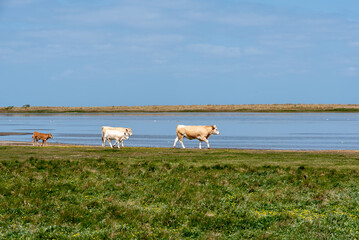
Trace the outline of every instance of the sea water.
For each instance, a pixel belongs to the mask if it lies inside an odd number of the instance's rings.
[[[216,148],[261,149],[326,150],[338,149],[353,150],[359,150],[359,113],[114,113],[108,114],[98,113],[94,114],[78,113],[68,114],[0,114],[0,132],[15,132],[22,133],[26,135],[14,135],[0,136],[0,140],[19,141],[32,141],[31,135],[35,131],[52,134],[54,138],[47,141],[54,143],[60,143],[92,145],[101,145],[101,126],[130,127],[134,135],[124,142],[127,147],[172,147],[176,136],[176,128],[177,124],[186,125],[217,125],[221,135],[213,135],[209,138],[210,146]],[[184,139],[184,145],[189,148],[197,148],[199,141]],[[179,142],[176,147],[181,147]],[[206,147],[206,143],[201,146]]]

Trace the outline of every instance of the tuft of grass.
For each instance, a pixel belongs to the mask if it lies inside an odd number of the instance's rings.
[[[354,239],[359,237],[359,181],[358,152],[303,152],[230,150],[222,149],[200,150],[196,149],[126,148],[115,151],[108,151],[99,147],[56,147],[41,148],[8,146],[0,148],[0,238],[7,239],[203,239],[244,239],[248,238],[263,239]]]

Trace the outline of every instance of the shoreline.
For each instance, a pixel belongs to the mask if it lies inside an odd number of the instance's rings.
[[[248,152],[258,152],[256,153],[274,152],[281,153],[279,152],[288,153],[329,153],[327,154],[336,153],[359,153],[359,150],[340,150],[342,149],[334,150],[325,150],[327,149],[319,150],[297,150],[291,149],[287,150],[277,149],[247,149],[227,148],[212,148],[209,150],[234,150]],[[86,145],[76,144],[56,143],[52,143],[48,142],[48,147],[86,147],[99,148],[110,149],[110,146],[103,147],[99,145]],[[0,146],[33,146],[33,142],[17,141],[0,140]],[[187,148],[183,150],[207,151],[209,149]],[[124,147],[127,148],[145,148],[156,149],[162,147]],[[174,149],[178,149],[183,149],[178,147]],[[45,143],[43,147],[47,147]],[[39,143],[39,148],[42,143]],[[173,147],[168,147],[166,149],[171,148]],[[113,148],[117,150],[117,147]],[[37,147],[36,145],[33,147]],[[122,148],[118,149],[121,150]]]
[[[16,107],[12,106],[4,107],[0,107],[0,113],[137,113],[149,113],[172,112],[359,112],[359,104],[241,104],[239,105],[162,105],[140,106],[107,106],[99,107],[101,106],[87,107],[58,107],[44,106]]]
[[[5,136],[20,135],[31,135],[34,133],[20,132],[0,132],[0,136]]]
[[[16,141],[0,140],[0,146],[33,146],[33,142],[32,141],[27,142],[23,141]],[[48,142],[48,147],[52,147],[57,146],[57,147],[61,146],[66,147],[87,147],[96,147],[98,146],[87,145],[65,144],[67,143],[52,143]],[[38,147],[39,146],[40,146],[42,142],[43,141],[39,141]],[[44,143],[44,147],[46,147],[46,143]],[[35,146],[33,147],[36,147],[36,143]]]

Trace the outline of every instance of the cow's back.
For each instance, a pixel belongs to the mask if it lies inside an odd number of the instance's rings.
[[[102,134],[106,134],[104,133],[109,130],[113,130],[126,131],[127,128],[129,135],[133,136],[132,135],[132,129],[130,128],[119,127],[115,127],[103,126],[102,129]]]
[[[117,130],[109,129],[105,131],[104,138],[107,139],[112,139],[119,138],[123,137],[126,133],[126,131]]]
[[[181,135],[186,137],[190,139],[193,139],[198,137],[199,136],[204,136],[208,135],[208,130],[207,132],[206,126],[192,126],[178,125],[176,129],[177,133],[177,134],[181,134]]]
[[[41,134],[41,133],[35,131],[33,134],[32,138],[40,138]]]
[[[52,136],[51,134],[47,134],[41,133],[35,131],[33,134],[32,138],[44,140],[46,140],[53,137]]]

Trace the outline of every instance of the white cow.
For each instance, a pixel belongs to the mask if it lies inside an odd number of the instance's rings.
[[[120,148],[120,143],[121,141],[123,147],[123,140],[128,139],[129,139],[129,135],[128,131],[111,130],[107,130],[102,138],[102,146],[104,147],[107,141],[111,147],[112,148],[117,144],[118,144],[118,148]],[[116,140],[115,144],[113,145],[112,146],[111,140]]]
[[[102,138],[103,138],[106,131],[109,130],[127,131],[129,136],[132,136],[132,129],[130,128],[119,127],[115,127],[103,126],[102,129]],[[123,141],[121,142],[122,146],[123,148],[124,146]]]
[[[178,140],[179,140],[183,148],[185,148],[185,147],[183,143],[183,138],[185,137],[189,139],[190,140],[194,139],[198,139],[200,141],[199,144],[199,149],[201,149],[201,145],[202,141],[206,142],[207,143],[207,147],[210,148],[208,140],[211,134],[217,135],[220,133],[215,125],[205,126],[192,126],[178,125],[176,129],[176,132],[177,136],[174,143],[173,147],[174,149]]]

